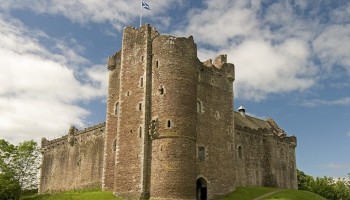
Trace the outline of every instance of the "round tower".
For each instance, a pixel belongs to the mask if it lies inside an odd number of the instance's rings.
[[[151,198],[156,199],[196,199],[196,182],[195,165],[196,143],[196,117],[197,81],[197,66],[199,63],[197,56],[197,49],[192,37],[186,38],[179,38],[161,35],[155,38],[152,43],[152,50],[153,54],[152,65],[152,111],[151,109],[152,122],[150,128],[150,136],[152,140],[151,184]]]

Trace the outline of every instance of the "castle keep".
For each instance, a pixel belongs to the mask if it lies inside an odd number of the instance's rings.
[[[106,122],[83,130],[71,127],[66,136],[50,141],[42,139],[43,159],[39,192],[43,193],[86,188],[98,188],[111,191],[117,196],[130,199],[212,199],[228,194],[240,186],[264,186],[297,189],[295,153],[296,138],[287,136],[272,119],[262,120],[246,115],[242,106],[237,113],[233,109],[233,84],[235,77],[234,65],[227,62],[226,54],[201,63],[197,57],[197,49],[192,36],[186,38],[159,34],[156,30],[147,24],[139,28],[125,27],[123,35],[122,48],[108,59],[109,79]]]

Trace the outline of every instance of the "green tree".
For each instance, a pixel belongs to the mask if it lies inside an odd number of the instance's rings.
[[[19,184],[21,191],[30,190],[36,189],[38,184],[38,171],[40,166],[40,162],[41,156],[39,146],[38,148],[37,143],[32,140],[30,141],[25,141],[16,146],[0,138],[0,172],[3,176],[1,180],[4,182],[7,181],[13,181],[14,184]]]
[[[310,191],[311,187],[310,189],[310,183],[311,185],[314,180],[314,178],[312,176],[308,175],[307,176],[304,172],[297,169],[297,175],[298,189],[301,190],[306,190]]]

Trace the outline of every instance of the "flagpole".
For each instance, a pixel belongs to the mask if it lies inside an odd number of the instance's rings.
[[[142,18],[143,12],[142,1],[140,1],[141,9],[140,23],[140,28],[142,24]]]

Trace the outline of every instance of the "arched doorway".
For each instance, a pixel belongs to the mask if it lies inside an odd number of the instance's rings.
[[[201,177],[202,178],[198,178],[196,182],[196,199],[199,200],[207,200],[207,183],[205,179]]]

